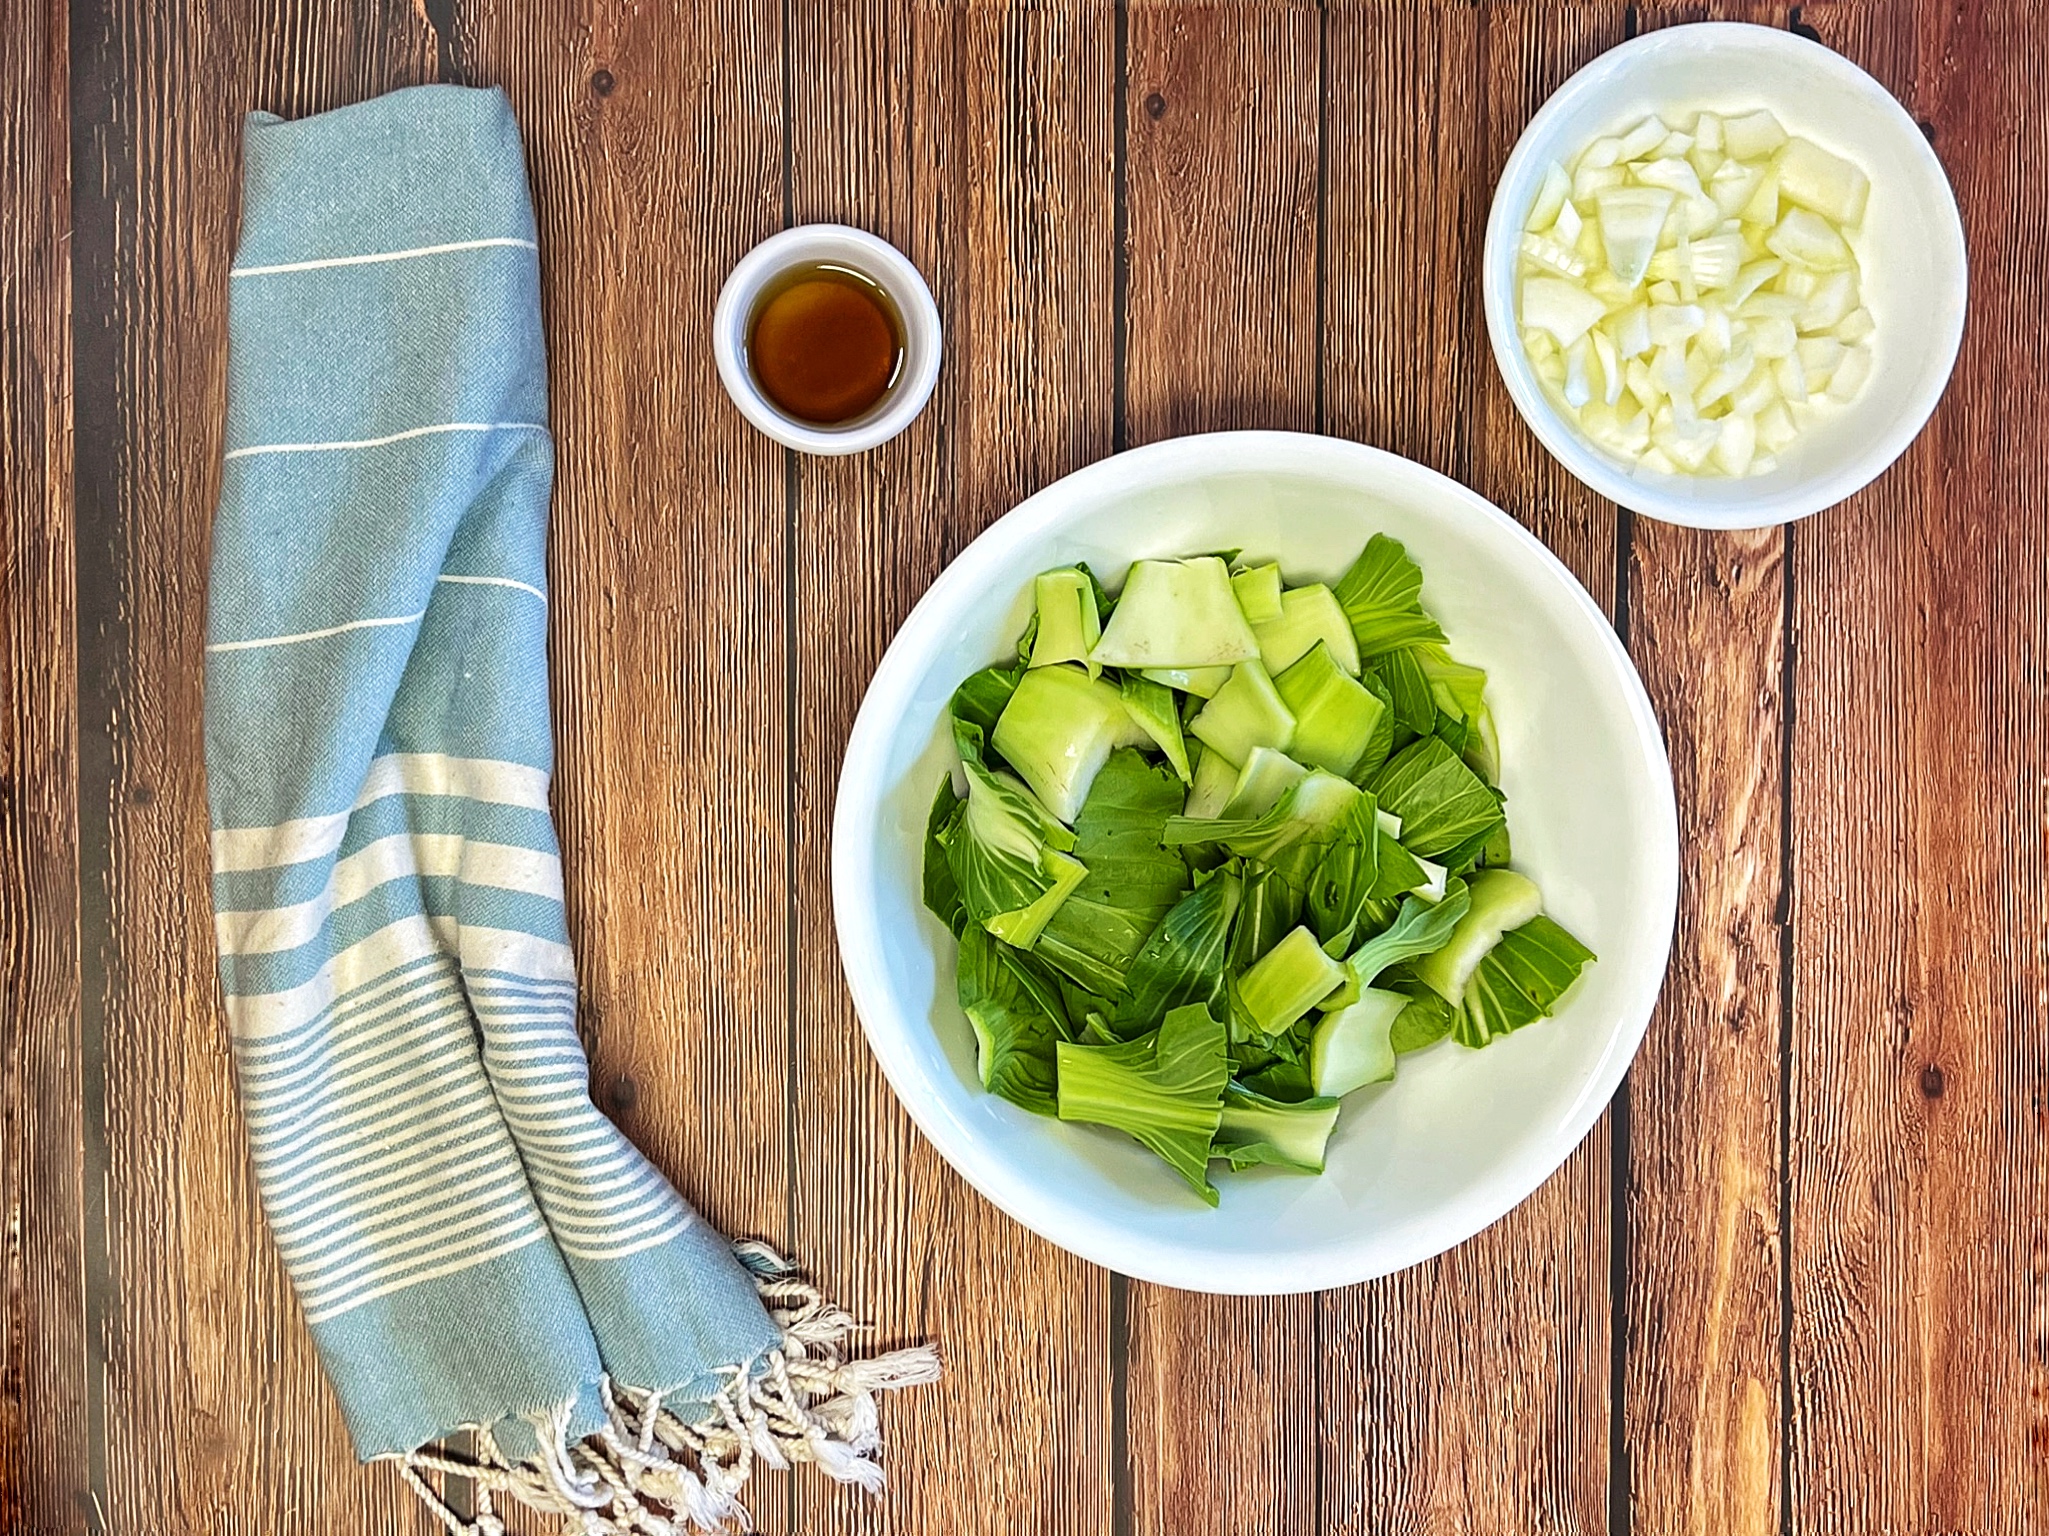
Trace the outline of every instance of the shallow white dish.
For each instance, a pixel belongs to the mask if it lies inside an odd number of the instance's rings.
[[[839,786],[832,845],[833,898],[842,962],[872,1049],[905,1107],[949,1163],[1001,1208],[1060,1247],[1133,1276],[1194,1291],[1276,1294],[1351,1284],[1410,1266],[1475,1234],[1520,1202],[1563,1162],[1597,1119],[1636,1050],[1664,977],[1677,900],[1677,827],[1668,762],[1646,694],[1607,620],[1564,566],[1529,532],[1473,492],[1415,463],[1349,441],[1251,431],[1171,440],[1105,460],[1040,491],[971,543],[922,598],[877,668],[849,740]],[[1162,1163],[1118,1133],[1034,1117],[981,1091],[970,1030],[954,999],[955,940],[922,906],[920,872],[927,810],[953,755],[943,726],[948,697],[963,677],[1009,654],[1028,616],[1033,575],[1081,559],[1118,585],[1130,559],[1242,546],[1248,558],[1278,558],[1290,580],[1335,579],[1376,530],[1401,539],[1425,571],[1425,599],[1461,657],[1488,669],[1517,864],[1540,881],[1550,911],[1599,953],[1559,1015],[1476,1053],[1448,1044],[1404,1058],[1397,1082],[1348,1098],[1322,1177],[1216,1169],[1220,1208],[1203,1207]]]
[[[810,224],[780,231],[753,248],[731,272],[716,304],[713,326],[715,360],[724,387],[739,410],[759,431],[787,447],[816,456],[841,456],[869,450],[900,434],[924,410],[937,380],[943,347],[943,329],[931,291],[913,262],[893,245],[866,231],[839,224]],[[895,307],[904,330],[902,359],[891,387],[869,411],[850,421],[830,426],[802,421],[783,412],[757,383],[748,359],[748,328],[765,287],[792,268],[812,263],[848,267],[881,286]]]
[[[1600,56],[1569,79],[1530,121],[1497,181],[1482,257],[1484,305],[1494,356],[1518,409],[1547,449],[1574,475],[1609,500],[1664,521],[1710,528],[1763,527],[1806,516],[1844,499],[1881,474],[1911,444],[1941,397],[1957,357],[1967,303],[1967,261],[1960,218],[1946,175],[1920,128],[1883,86],[1840,54],[1789,31],[1741,23],[1704,23],[1668,28],[1639,37]],[[1772,473],[1743,479],[1671,475],[1634,467],[1594,446],[1551,402],[1527,360],[1516,323],[1515,286],[1519,239],[1547,162],[1570,162],[1598,136],[1628,129],[1652,111],[1673,119],[1703,108],[1736,112],[1762,106],[1772,110],[1787,129],[1863,167],[1872,185],[1864,226],[1851,237],[1863,269],[1862,294],[1875,319],[1874,368],[1862,393],[1848,404],[1817,411]]]

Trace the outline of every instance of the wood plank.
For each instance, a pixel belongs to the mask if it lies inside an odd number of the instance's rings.
[[[1128,282],[1124,436],[1132,445],[1195,431],[1260,427],[1314,430],[1317,410],[1319,84],[1320,18],[1311,7],[1246,5],[1193,8],[1141,3],[1129,11],[1126,69]],[[1127,1419],[1132,1531],[1143,1535],[1207,1531],[1294,1533],[1315,1524],[1315,1466],[1302,1447],[1317,1401],[1314,1297],[1232,1298],[1202,1296],[1134,1282],[1129,1286]]]
[[[1929,129],[1962,207],[1972,263],[1971,309],[1960,360],[1944,404],[1906,456],[1866,492],[1796,528],[1793,541],[1795,723],[1790,1216],[1794,1530],[2023,1533],[2049,1525],[2049,1366],[2042,1345],[2045,1233],[2049,1233],[2049,1037],[2043,1032],[2045,747],[2040,727],[2049,558],[2049,358],[2039,317],[2044,296],[2040,107],[2049,49],[2033,17],[2013,9],[1806,5],[1801,23],[1878,76]]]
[[[0,36],[0,245],[0,935],[0,1257],[0,1529],[69,1534],[87,1529],[82,1095],[79,1068],[78,810],[74,552],[70,488],[69,136],[65,17],[54,7],[35,6]]]
[[[948,327],[947,358],[932,405],[901,439],[868,455],[793,462],[796,988],[797,1251],[845,1306],[877,1322],[877,1344],[931,1337],[946,1357],[946,1380],[885,1405],[891,1491],[878,1503],[810,1476],[793,1485],[793,1531],[1011,1532],[1021,1519],[1046,1532],[1108,1531],[1111,1499],[1108,1277],[1012,1224],[946,1168],[896,1105],[860,1037],[835,957],[826,860],[833,784],[860,694],[888,638],[950,555],[1022,496],[1111,447],[1113,230],[1111,168],[1114,26],[1101,6],[905,6],[832,2],[791,10],[791,199],[795,221],[841,220],[872,229],[901,246],[929,277]]]
[[[540,236],[557,472],[551,530],[551,685],[558,755],[554,794],[595,1100],[723,1233],[788,1245],[790,1231],[788,793],[790,762],[783,454],[732,409],[718,381],[709,330],[719,287],[745,250],[783,224],[782,7],[773,0],[730,0],[658,14],[630,4],[486,3],[460,7],[452,61],[463,77],[507,89],[526,143]],[[765,1475],[747,1493],[753,1517],[772,1530],[788,1521],[787,1478]],[[521,1515],[527,1530],[552,1531],[551,1519]]]
[[[1638,519],[1635,528],[1630,644],[1666,735],[1681,810],[1682,896],[1671,971],[1643,1048],[1631,1070],[1625,1402],[1635,1532],[1760,1533],[1779,1530],[1781,1423],[1779,1159],[1782,759],[1787,702],[1782,684],[1786,537],[1780,530],[1712,535]]]
[[[75,206],[81,771],[84,956],[83,1058],[86,1074],[88,1166],[103,1159],[104,1183],[88,1178],[88,1303],[92,1367],[92,1499],[110,1531],[438,1531],[390,1471],[358,1468],[259,1213],[232,1082],[214,967],[201,746],[201,686],[208,535],[218,484],[226,290],[238,174],[239,116],[254,105],[295,116],[435,75],[435,42],[412,6],[392,0],[346,18],[323,7],[263,4],[234,14],[114,0],[74,11]]]
[[[508,90],[527,145],[541,244],[557,474],[551,526],[552,694],[558,750],[555,798],[596,1100],[722,1231],[784,1241],[788,1225],[787,1080],[789,923],[784,890],[788,767],[782,453],[733,411],[718,381],[709,335],[712,309],[730,266],[781,224],[780,5],[736,0],[692,11],[688,28],[627,5],[468,5],[462,14],[462,70]],[[736,68],[708,74],[689,66],[714,44],[732,48]],[[691,124],[718,121],[717,153],[708,154]]]
[[[1331,16],[1325,387],[1332,430],[1381,444],[1467,481],[1538,532],[1606,607],[1614,600],[1616,513],[1554,465],[1517,416],[1487,352],[1477,270],[1494,180],[1528,117],[1568,74],[1624,35],[1623,7],[1520,4],[1484,8],[1359,6]],[[1404,1273],[1320,1298],[1322,1516],[1326,1530],[1447,1532],[1603,1529],[1607,1521],[1609,1369],[1608,1128],[1605,1118],[1559,1173],[1501,1222],[1446,1255]]]
[[[1633,1531],[1757,1536],[1780,1530],[1782,1453],[1781,1053],[1784,1045],[1783,764],[1791,702],[1785,689],[1786,532],[1707,534],[1637,518],[1633,526],[1634,579],[1629,606],[1630,645],[1665,731],[1681,809],[1682,891],[1672,970],[1631,1079],[1623,1381]],[[1710,19],[1785,26],[1788,6],[1735,2],[1639,6],[1640,30]]]

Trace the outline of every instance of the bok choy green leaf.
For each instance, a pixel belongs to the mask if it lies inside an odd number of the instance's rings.
[[[1514,869],[1486,673],[1459,660],[1422,602],[1422,574],[1397,541],[1376,535],[1336,585],[1290,585],[1275,561],[1233,567],[1236,551],[1134,563],[1115,596],[1082,564],[1041,574],[1016,661],[982,669],[959,684],[948,705],[960,774],[941,780],[925,820],[922,899],[959,942],[955,985],[984,1089],[1029,1112],[1133,1135],[1212,1205],[1211,1164],[1320,1172],[1331,1136],[1350,1093],[1395,1080],[1400,1057],[1452,1037],[1477,1048],[1559,1010],[1592,953],[1545,914],[1536,883]]]

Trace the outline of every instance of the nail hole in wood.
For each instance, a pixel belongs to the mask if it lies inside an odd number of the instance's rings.
[[[1938,1065],[1928,1064],[1922,1070],[1919,1077],[1919,1089],[1925,1098],[1932,1100],[1942,1097],[1945,1087],[1945,1077]]]
[[[638,1099],[637,1084],[629,1077],[622,1077],[612,1082],[607,1091],[607,1103],[614,1114],[625,1114],[634,1109]]]
[[[1167,104],[1162,94],[1157,91],[1147,94],[1143,104],[1145,111],[1150,119],[1159,120],[1164,116]]]
[[[592,76],[590,82],[592,90],[600,97],[608,97],[614,90],[616,85],[615,78],[609,70],[599,69]]]

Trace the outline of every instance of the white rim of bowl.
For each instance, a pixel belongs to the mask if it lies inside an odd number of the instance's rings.
[[[1503,527],[1591,623],[1630,713],[1666,834],[1653,856],[1649,883],[1664,914],[1665,963],[1625,1001],[1608,1047],[1568,1116],[1523,1163],[1482,1180],[1436,1212],[1431,1236],[1415,1237],[1390,1260],[1361,1261],[1360,1243],[1287,1259],[1288,1276],[1277,1279],[1254,1257],[1212,1257],[1205,1294],[1293,1295],[1360,1283],[1411,1267],[1467,1241],[1517,1207],[1562,1166],[1602,1114],[1639,1048],[1664,982],[1677,918],[1679,856],[1676,802],[1664,739],[1645,689],[1609,618],[1551,550],[1519,522],[1471,489],[1412,460],[1348,440],[1288,432],[1243,430],[1170,439],[1096,461],[1032,495],[977,536],[940,574],[899,629],[873,675],[850,734],[837,787],[830,855],[833,908],[842,968],[869,1047],[906,1112],[955,1172],[1005,1213],[1066,1252],[1142,1280],[1188,1290],[1185,1249],[1141,1237],[1064,1205],[1018,1170],[975,1155],[978,1134],[925,1091],[924,1075],[910,1052],[881,1037],[868,1020],[894,1011],[877,962],[856,962],[856,954],[879,954],[889,941],[863,893],[874,879],[873,826],[854,826],[857,802],[870,817],[889,787],[878,768],[886,739],[896,732],[920,670],[913,657],[948,633],[941,611],[957,591],[984,591],[1058,507],[1084,489],[1094,502],[1168,483],[1251,469],[1314,476],[1326,465],[1366,469],[1383,484],[1427,485]],[[1156,474],[1154,464],[1169,457],[1182,462],[1170,478]]]
[[[920,270],[896,247],[867,231],[846,225],[822,223],[791,227],[759,243],[736,265],[719,294],[713,320],[714,351],[720,378],[730,398],[752,425],[786,447],[817,456],[841,456],[871,449],[898,435],[922,412],[936,384],[943,352],[943,327],[932,293]],[[897,306],[904,327],[905,375],[886,396],[879,410],[845,427],[818,427],[789,417],[765,397],[747,364],[744,328],[762,288],[784,269],[806,258],[805,249],[826,241],[853,246],[863,255],[863,270],[885,289]]]
[[[1863,489],[1897,461],[1923,429],[1944,394],[1960,350],[1968,303],[1968,258],[1959,211],[1945,169],[1917,125],[1891,92],[1860,66],[1830,48],[1789,31],[1749,23],[1701,22],[1661,29],[1615,46],[1578,70],[1546,101],[1523,131],[1497,180],[1481,257],[1483,300],[1493,357],[1520,415],[1554,458],[1583,483],[1607,499],[1633,511],[1678,525],[1731,530],[1778,526],[1826,509]],[[1502,261],[1513,261],[1521,215],[1507,206],[1504,193],[1534,158],[1551,125],[1640,54],[1699,44],[1704,33],[1785,48],[1815,68],[1875,95],[1892,114],[1914,153],[1944,191],[1945,232],[1955,244],[1958,300],[1940,364],[1870,453],[1848,468],[1789,487],[1773,496],[1725,506],[1667,496],[1655,483],[1637,478],[1606,456],[1557,413],[1522,360],[1512,314],[1504,313],[1490,278]]]

